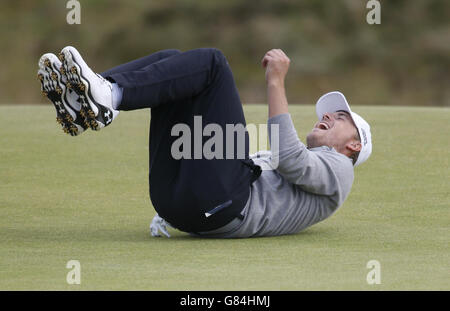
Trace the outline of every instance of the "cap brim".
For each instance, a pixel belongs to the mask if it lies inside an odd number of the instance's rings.
[[[346,111],[351,115],[351,110],[349,105],[345,97],[341,92],[335,91],[336,92],[331,92],[321,96],[317,102],[316,107],[316,113],[319,120],[322,120],[324,114],[328,112],[331,113],[341,110]]]
[[[341,92],[335,91],[334,92],[330,92],[321,96],[317,102],[316,107],[316,113],[319,120],[320,121],[325,113],[333,113],[337,111],[345,111],[349,113],[352,119],[353,123],[358,130],[359,135],[361,135],[360,130],[355,119],[352,111],[344,95]]]

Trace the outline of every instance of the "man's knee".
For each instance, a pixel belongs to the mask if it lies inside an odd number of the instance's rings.
[[[167,50],[162,50],[161,53],[162,58],[165,58],[182,53],[180,50],[176,49],[165,49]]]
[[[200,48],[195,50],[195,52],[198,53],[199,58],[200,56],[204,61],[208,61],[210,62],[214,65],[220,65],[227,62],[225,56],[222,51],[216,48]]]
[[[212,52],[214,59],[215,57],[215,63],[219,65],[226,65],[228,64],[225,56],[222,51],[216,48],[211,48],[211,54]]]
[[[222,74],[227,74],[232,72],[228,68],[228,63],[225,56],[222,51],[216,48],[204,48],[205,56],[208,56],[204,59],[206,60],[207,58],[209,62],[211,78],[214,80],[218,77],[224,75]]]

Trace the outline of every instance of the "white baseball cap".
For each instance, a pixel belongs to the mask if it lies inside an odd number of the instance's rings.
[[[372,151],[372,143],[371,138],[370,125],[360,116],[354,112],[352,112],[348,103],[344,95],[341,92],[335,91],[326,94],[320,97],[316,104],[316,113],[320,121],[325,113],[332,113],[341,110],[348,112],[351,116],[358,130],[361,141],[362,148],[361,149],[357,160],[354,165],[355,167],[362,163],[368,159]]]

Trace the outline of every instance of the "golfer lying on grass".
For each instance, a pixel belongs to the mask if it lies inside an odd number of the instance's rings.
[[[73,136],[81,134],[88,129],[99,130],[111,123],[121,111],[151,108],[149,152],[149,180],[150,198],[157,213],[150,226],[151,235],[158,236],[161,232],[168,236],[166,224],[196,236],[224,238],[236,238],[279,235],[296,233],[332,215],[348,196],[354,179],[354,167],[367,160],[371,152],[371,136],[369,124],[351,110],[344,96],[338,92],[327,93],[317,101],[316,110],[319,120],[307,137],[305,146],[299,139],[290,116],[284,88],[284,81],[290,61],[280,49],[269,50],[261,61],[266,71],[267,93],[269,109],[268,127],[272,150],[249,155],[249,142],[243,110],[230,68],[224,55],[218,49],[204,48],[182,52],[175,50],[164,50],[114,68],[100,75],[91,70],[74,47],[65,47],[57,57],[53,54],[44,54],[39,61],[38,75],[44,95],[48,97],[56,108],[57,120],[65,132]],[[214,158],[206,157],[190,146],[200,143],[203,147],[215,133]],[[185,136],[184,143],[180,144],[180,132],[208,130],[210,135],[199,139],[197,135]],[[234,140],[237,133],[233,131],[230,138],[225,127],[230,126],[243,129],[243,136]],[[217,126],[225,135],[218,135]]]

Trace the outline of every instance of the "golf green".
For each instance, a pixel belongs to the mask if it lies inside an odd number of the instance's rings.
[[[380,107],[354,106],[354,111],[360,114],[372,125],[373,151],[371,158],[355,170],[355,180],[351,194],[341,208],[330,218],[298,234],[278,237],[227,240],[194,238],[171,228],[172,238],[154,238],[149,235],[148,225],[155,213],[148,197],[148,146],[149,110],[122,112],[112,125],[98,132],[89,131],[75,138],[64,134],[56,122],[54,109],[50,106],[11,106],[0,106],[0,290],[449,290],[450,184],[449,157],[450,110],[446,108]],[[315,122],[314,106],[291,105],[290,110],[302,141]],[[247,123],[266,123],[267,109],[266,105],[244,105]],[[80,264],[81,285],[68,285],[66,278],[71,269],[65,266],[71,260],[78,260]],[[381,284],[368,284],[366,275],[372,271],[366,264],[377,259]]]

